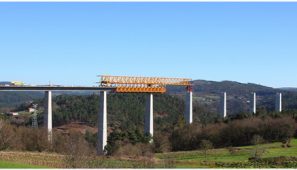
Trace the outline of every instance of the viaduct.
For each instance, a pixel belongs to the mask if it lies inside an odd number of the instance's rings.
[[[48,139],[51,143],[52,139],[52,91],[95,91],[99,92],[100,98],[98,118],[98,139],[97,154],[100,155],[106,154],[104,153],[104,149],[107,144],[107,92],[111,91],[120,93],[124,92],[128,93],[134,92],[138,92],[147,93],[145,117],[144,128],[144,132],[153,136],[153,93],[164,93],[166,90],[165,85],[178,85],[187,86],[186,98],[185,107],[184,117],[187,124],[191,124],[193,121],[192,89],[190,84],[188,80],[182,79],[173,79],[175,80],[164,78],[151,80],[147,82],[144,82],[149,78],[137,77],[133,77],[133,85],[127,82],[127,78],[131,80],[131,77],[124,77],[124,82],[125,83],[121,83],[118,79],[123,77],[117,76],[101,76],[101,85],[98,87],[84,87],[76,86],[78,87],[55,86],[0,86],[0,91],[45,91],[45,106],[44,125],[47,129],[48,133]],[[221,114],[224,119],[227,115],[227,95],[225,91],[221,98]],[[282,110],[282,97],[281,93],[278,93],[276,99],[276,111],[281,112]],[[253,93],[252,98],[252,112],[256,114],[256,93]],[[136,79],[141,78],[142,83]]]

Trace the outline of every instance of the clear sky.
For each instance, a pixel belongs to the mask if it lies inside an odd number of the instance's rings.
[[[99,80],[96,76],[100,74],[121,75],[148,76],[182,77],[196,79],[202,79],[218,81],[225,80],[239,81],[244,83],[250,82],[275,87],[297,87],[297,3],[184,3],[99,3],[6,3],[2,2],[0,6],[0,80],[18,80],[33,84],[46,84],[50,81],[55,84],[70,85],[92,85]]]

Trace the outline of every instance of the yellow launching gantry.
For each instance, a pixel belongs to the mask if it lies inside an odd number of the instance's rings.
[[[166,87],[167,85],[174,86],[185,86],[187,87],[187,91],[192,91],[191,80],[192,79],[180,78],[174,78],[152,77],[139,77],[121,76],[117,76],[102,75],[98,76],[101,77],[101,81],[99,82],[101,87],[115,87],[115,88],[114,92],[121,93],[165,93],[166,91]]]

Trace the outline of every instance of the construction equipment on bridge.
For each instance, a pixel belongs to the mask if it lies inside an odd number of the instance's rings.
[[[167,85],[174,86],[186,86],[188,91],[192,91],[191,83],[191,79],[181,78],[174,78],[152,77],[139,77],[121,76],[117,76],[101,75],[98,77],[101,77],[101,81],[99,82],[101,87],[115,87],[115,88],[114,92],[121,93],[165,93],[166,91],[166,87]]]

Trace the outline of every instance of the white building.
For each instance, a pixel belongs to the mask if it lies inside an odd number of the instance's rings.
[[[7,113],[6,114],[6,115],[11,116],[18,116],[20,114],[17,112],[9,112]]]
[[[37,110],[34,108],[28,108],[28,112],[31,113],[35,112]]]

